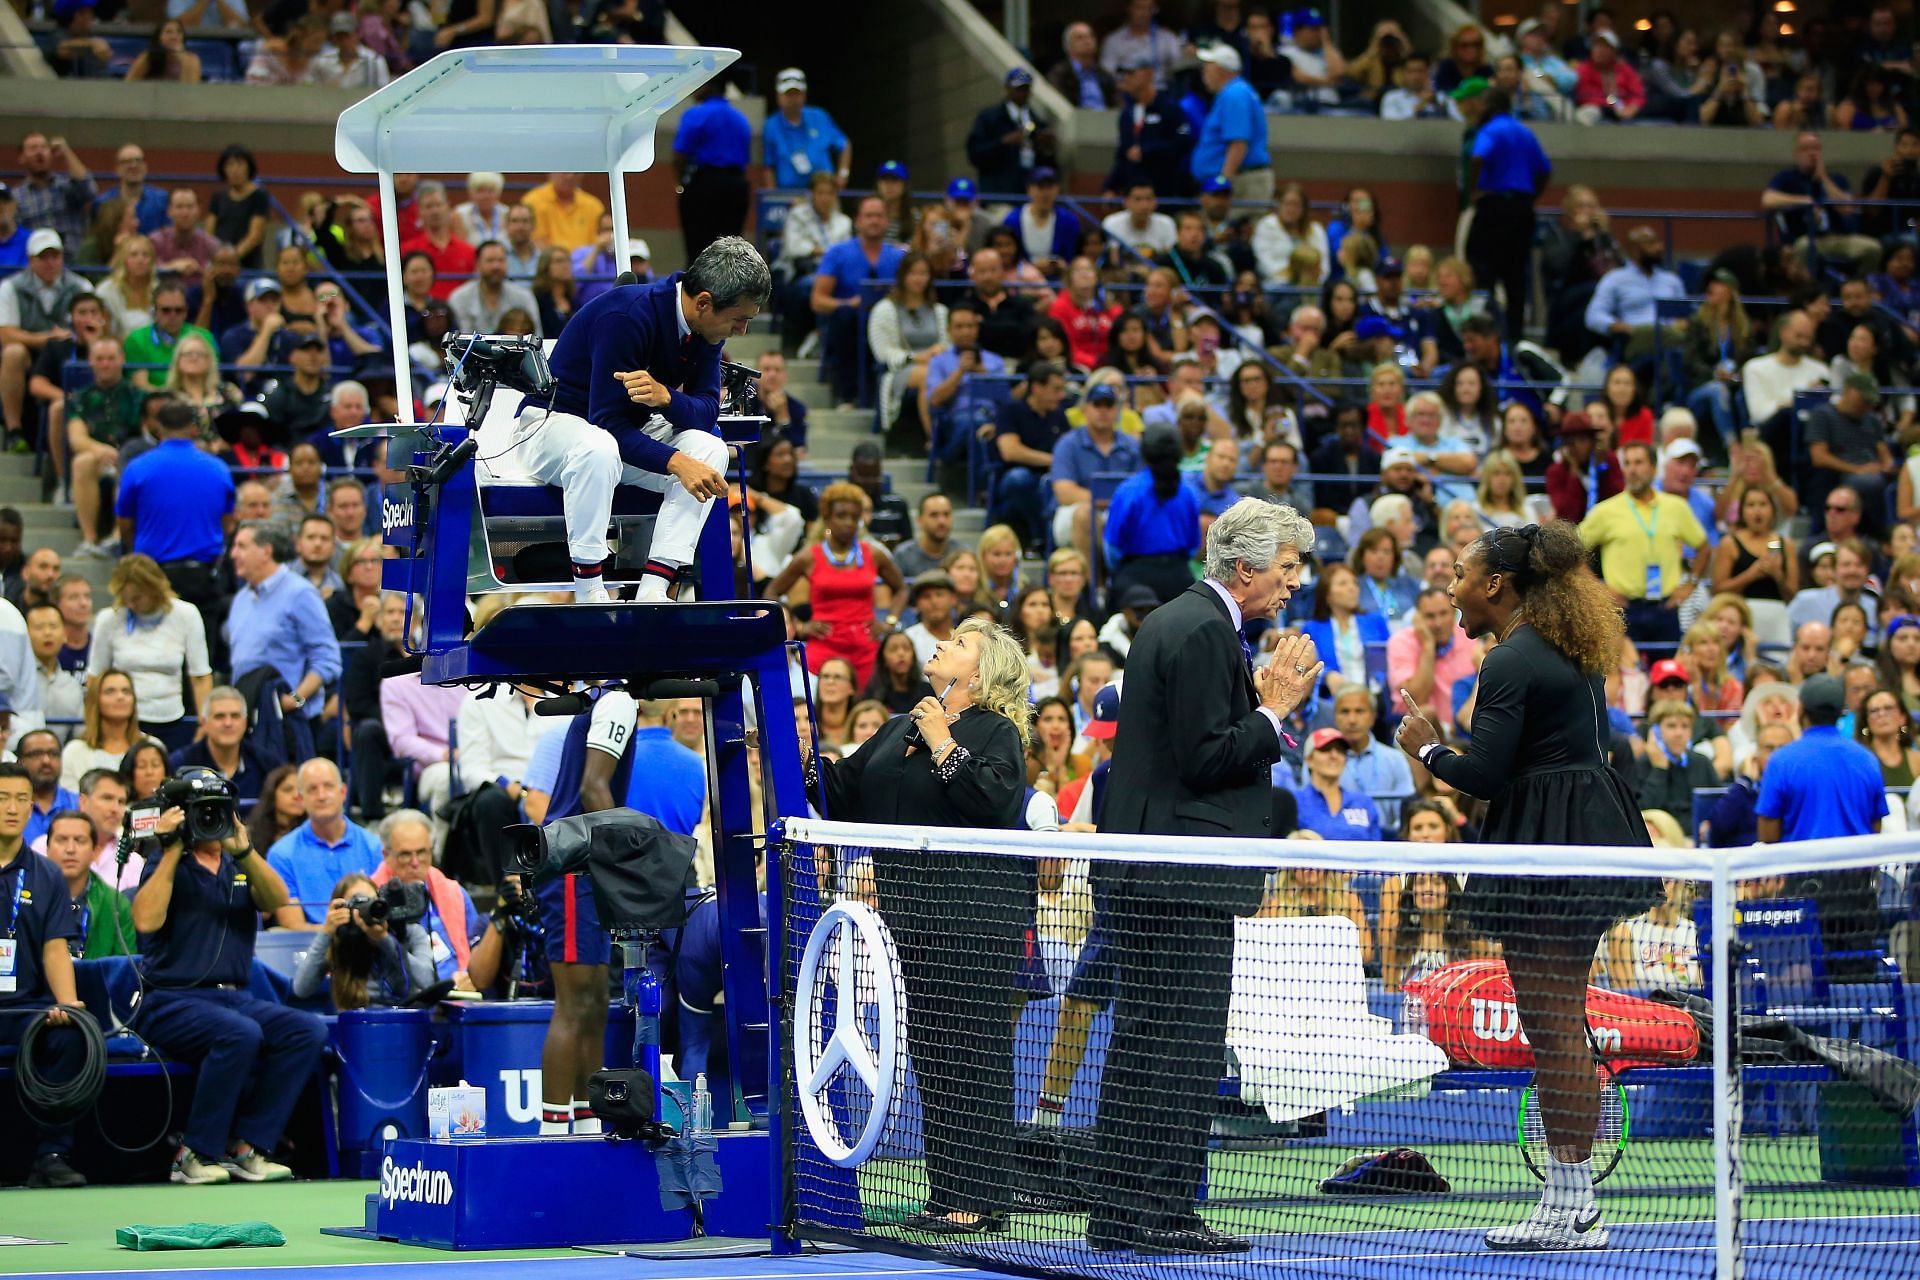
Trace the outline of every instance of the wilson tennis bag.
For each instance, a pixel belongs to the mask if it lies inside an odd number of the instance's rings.
[[[1522,1032],[1511,981],[1503,960],[1466,960],[1452,963],[1404,985],[1405,993],[1424,1002],[1426,1034],[1456,1065],[1485,1068],[1531,1068],[1534,1061],[1531,1047]],[[1601,1059],[1613,1070],[1693,1062],[1700,1049],[1699,1030],[1692,1016],[1680,1008],[1589,985],[1587,1003],[1589,1031]]]

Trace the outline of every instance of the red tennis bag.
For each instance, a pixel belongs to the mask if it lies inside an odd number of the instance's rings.
[[[1531,1047],[1522,1030],[1508,971],[1502,960],[1458,960],[1404,985],[1404,992],[1424,1004],[1425,1033],[1456,1065],[1487,1068],[1530,1068],[1535,1064]],[[1616,1069],[1693,1062],[1700,1049],[1698,1028],[1687,1010],[1589,985],[1587,1000],[1588,1027],[1603,1060]]]

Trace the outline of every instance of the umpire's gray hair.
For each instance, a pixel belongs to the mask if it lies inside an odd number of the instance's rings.
[[[768,265],[751,243],[739,236],[725,236],[714,241],[696,257],[683,278],[682,287],[689,298],[703,292],[711,294],[715,311],[724,311],[742,301],[749,301],[757,307],[766,307],[771,291],[771,277]]]
[[[1206,577],[1224,584],[1231,580],[1236,564],[1243,561],[1258,572],[1272,567],[1283,546],[1292,545],[1304,555],[1314,547],[1315,533],[1312,524],[1292,507],[1245,497],[1228,508],[1213,523],[1208,532],[1205,551]]]

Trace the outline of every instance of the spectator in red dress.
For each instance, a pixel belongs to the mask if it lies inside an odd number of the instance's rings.
[[[900,606],[904,601],[905,581],[885,548],[877,542],[861,538],[861,521],[869,498],[860,488],[844,480],[830,485],[821,496],[822,533],[818,541],[798,552],[770,585],[769,594],[781,598],[803,579],[808,581],[812,617],[798,632],[809,641],[808,666],[816,675],[827,660],[837,657],[850,663],[856,671],[855,688],[866,687],[876,660],[880,638],[898,627]],[[884,618],[875,611],[875,583],[884,581],[890,592]]]
[[[1075,258],[1066,272],[1066,289],[1055,299],[1048,312],[1066,331],[1073,364],[1089,369],[1099,366],[1105,359],[1112,325],[1122,309],[1100,295],[1098,269],[1090,259]]]
[[[460,237],[453,221],[451,208],[444,186],[437,182],[421,182],[417,188],[418,235],[402,243],[402,255],[416,252],[424,253],[434,264],[436,279],[431,292],[434,297],[445,300],[475,271],[476,255],[474,247]]]

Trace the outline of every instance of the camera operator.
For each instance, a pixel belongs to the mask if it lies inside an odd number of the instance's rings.
[[[51,1082],[63,1083],[77,1076],[86,1060],[84,1043],[62,1007],[79,1008],[70,948],[80,929],[61,873],[51,862],[27,849],[22,836],[33,801],[33,785],[26,770],[17,763],[0,763],[0,911],[7,911],[7,928],[0,940],[0,1045],[16,1045],[36,1012],[52,1007],[39,1046],[39,1067]],[[28,1114],[38,1133],[37,1151],[26,1183],[30,1187],[80,1187],[87,1180],[67,1162],[74,1143],[74,1122],[45,1126]]]
[[[324,980],[331,977],[331,996],[336,1009],[342,1011],[365,1008],[370,1005],[397,1006],[436,981],[431,947],[426,930],[417,923],[389,925],[387,905],[370,877],[360,874],[348,874],[336,884],[315,944],[303,952],[291,986],[296,997],[309,998],[318,993]]]
[[[429,911],[417,931],[427,935],[435,980],[451,980],[457,990],[488,991],[501,971],[505,946],[504,931],[482,918],[466,889],[432,864],[432,824],[423,812],[399,808],[386,816],[379,828],[383,862],[371,878],[376,885],[398,882],[424,885]],[[508,901],[521,897],[518,877],[507,876],[494,917],[499,920]]]
[[[272,914],[289,903],[286,885],[236,822],[231,785],[207,769],[182,769],[176,781],[195,781],[215,798],[189,801],[193,819],[189,836],[187,810],[177,805],[162,812],[154,828],[161,844],[158,856],[149,857],[133,905],[134,924],[142,939],[144,995],[134,1015],[135,1029],[155,1050],[198,1066],[192,1106],[170,1176],[173,1182],[196,1184],[288,1180],[292,1171],[268,1158],[319,1059],[327,1034],[320,1017],[252,998],[248,989],[260,913]]]

